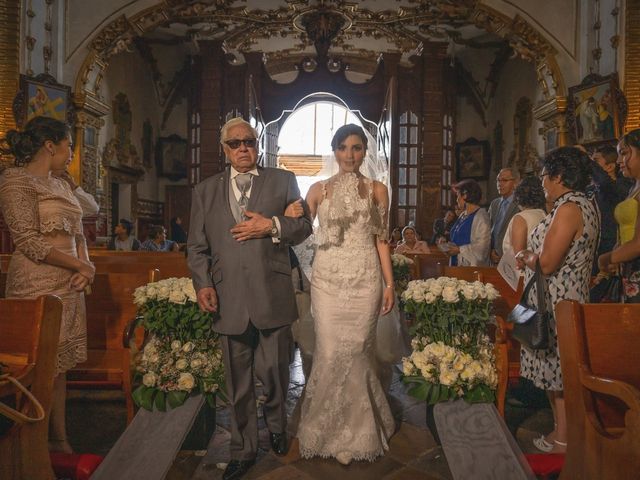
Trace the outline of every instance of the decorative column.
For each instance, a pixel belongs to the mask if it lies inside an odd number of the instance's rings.
[[[624,83],[623,88],[628,104],[628,113],[624,131],[627,132],[634,129],[640,128],[640,0],[627,0],[625,10],[625,54]]]
[[[422,108],[422,160],[419,171],[420,188],[417,223],[417,227],[427,238],[435,219],[441,215],[442,164],[443,150],[443,129],[444,97],[445,93],[444,80],[445,60],[447,45],[430,43],[425,45],[422,57],[423,67]]]
[[[544,123],[542,131],[545,143],[545,152],[560,146],[565,146],[570,144],[570,136],[568,132],[566,117],[567,103],[567,98],[563,96],[559,96],[549,100],[544,103],[533,108],[533,115],[535,119]]]
[[[200,181],[213,175],[223,170],[225,165],[224,155],[220,146],[220,129],[223,121],[222,102],[223,67],[224,55],[221,42],[217,41],[204,41],[200,43],[202,55],[200,86],[200,97],[201,139],[201,158]]]
[[[2,80],[0,84],[0,137],[4,137],[8,130],[15,128],[12,106],[15,95],[18,89],[19,67],[20,23],[20,0],[5,0],[0,6],[0,52],[2,60],[0,64],[0,76]],[[0,167],[10,164],[11,158],[0,159]]]

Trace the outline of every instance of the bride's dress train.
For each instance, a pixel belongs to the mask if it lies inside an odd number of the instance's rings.
[[[307,382],[302,402],[298,432],[301,457],[338,457],[342,461],[345,457],[357,460],[373,460],[389,448],[387,442],[394,432],[395,424],[385,393],[376,374],[376,329],[382,295],[381,271],[375,241],[375,233],[382,234],[382,217],[373,201],[372,181],[352,174],[346,174],[333,178],[331,195],[325,198],[318,208],[320,227],[317,237],[318,247],[314,261],[311,283],[312,310],[315,328],[315,343],[312,372]]]

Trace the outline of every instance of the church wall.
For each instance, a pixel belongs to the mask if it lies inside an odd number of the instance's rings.
[[[102,92],[106,103],[111,106],[117,94],[122,92],[126,95],[130,105],[132,114],[131,121],[131,142],[138,154],[142,156],[142,130],[144,121],[149,118],[156,138],[159,130],[161,113],[152,84],[152,79],[149,71],[139,54],[135,51],[131,53],[125,52],[112,57],[103,81]],[[144,199],[158,201],[160,197],[160,190],[154,161],[139,183],[137,189],[139,198]],[[105,123],[100,136],[100,144],[99,151],[103,151],[106,144],[116,136],[113,111],[104,117]]]

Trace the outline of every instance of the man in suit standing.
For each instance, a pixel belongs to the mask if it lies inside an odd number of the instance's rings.
[[[289,256],[289,245],[300,243],[311,234],[312,228],[308,214],[297,218],[282,216],[287,206],[301,198],[294,174],[283,170],[258,167],[257,132],[242,118],[234,118],[223,126],[220,139],[229,164],[226,170],[199,183],[193,190],[188,248],[188,262],[201,310],[219,314],[213,320],[213,327],[221,336],[227,393],[232,407],[230,452],[231,460],[223,475],[223,480],[234,480],[242,477],[255,462],[258,440],[254,371],[264,386],[264,415],[270,434],[271,447],[277,455],[285,455],[288,448],[285,404],[289,380],[289,369],[293,348],[290,326],[297,316]]]
[[[491,223],[491,245],[490,258],[493,265],[497,265],[503,253],[502,244],[507,227],[511,219],[518,211],[518,206],[514,201],[514,197],[513,193],[519,181],[519,174],[516,168],[503,168],[498,174],[496,181],[499,196],[491,202],[489,210],[489,215]]]

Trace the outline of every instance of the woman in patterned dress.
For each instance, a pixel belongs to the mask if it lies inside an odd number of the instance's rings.
[[[541,177],[546,199],[554,202],[551,213],[532,231],[527,249],[516,255],[521,267],[525,267],[525,285],[533,275],[538,261],[547,284],[546,308],[553,313],[557,303],[567,298],[587,303],[589,296],[589,280],[600,228],[599,213],[594,203],[584,194],[591,177],[591,162],[587,154],[573,147],[562,147],[547,154],[543,162]],[[555,316],[549,324],[549,347],[544,350],[531,350],[522,345],[521,352],[521,375],[533,381],[536,386],[547,391],[554,417],[554,429],[549,435],[534,439],[535,446],[545,452],[561,453],[566,450],[567,429],[563,393],[562,375],[558,348]],[[537,302],[535,284],[528,300],[534,306]]]
[[[9,227],[15,247],[8,269],[6,292],[8,298],[32,298],[49,294],[57,295],[62,301],[63,307],[49,433],[50,450],[70,452],[71,448],[67,442],[65,424],[66,371],[86,360],[86,322],[83,289],[94,280],[95,269],[89,259],[81,222],[82,210],[68,183],[52,175],[52,171],[64,169],[71,159],[71,140],[69,128],[60,121],[44,117],[36,117],[27,123],[23,132],[9,130],[4,140],[9,148],[3,153],[11,153],[15,158],[16,168],[7,168],[0,177],[0,203],[5,221]]]

